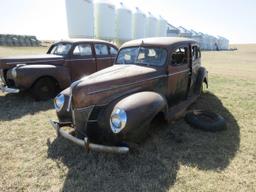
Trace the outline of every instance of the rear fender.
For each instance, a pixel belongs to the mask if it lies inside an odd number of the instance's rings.
[[[43,77],[50,77],[58,82],[60,89],[63,89],[69,86],[71,82],[71,80],[69,72],[67,68],[63,66],[47,65],[49,64],[45,65],[28,65],[18,66],[16,69],[17,73],[17,77],[13,78],[10,72],[8,70],[7,76],[14,80],[17,87],[22,87],[23,89],[27,89],[31,88],[34,83],[39,79]]]
[[[208,89],[208,72],[204,67],[200,67],[198,73],[197,79],[196,82],[195,90],[196,94],[198,92],[200,92],[202,84],[205,83]]]

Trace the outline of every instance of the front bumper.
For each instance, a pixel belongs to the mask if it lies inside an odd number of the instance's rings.
[[[114,153],[124,154],[129,152],[129,148],[128,147],[118,146],[109,146],[97,144],[91,143],[89,142],[87,137],[84,137],[84,139],[79,139],[77,138],[65,131],[63,129],[64,126],[71,126],[71,123],[61,123],[54,121],[50,120],[50,122],[53,127],[56,131],[58,136],[61,136],[73,142],[74,143],[83,147],[88,151],[92,150],[93,151],[101,152]]]
[[[4,93],[18,93],[21,91],[18,89],[14,88],[10,88],[5,85],[0,84],[0,91],[2,91]]]

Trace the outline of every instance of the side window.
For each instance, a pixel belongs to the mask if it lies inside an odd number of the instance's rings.
[[[201,58],[201,51],[199,47],[198,50],[198,58]]]
[[[107,45],[103,44],[95,44],[95,51],[97,56],[107,56],[108,54],[108,49]]]
[[[196,61],[194,60],[198,59],[198,53],[197,46],[193,46],[192,49],[192,61]]]
[[[117,55],[117,51],[118,53],[117,49],[111,46],[110,47],[110,54],[113,55]]]
[[[195,46],[193,46],[192,49],[192,60],[194,61],[201,57],[201,53],[199,47]]]
[[[76,46],[73,51],[73,55],[76,56],[82,56],[80,57],[88,56],[92,56],[92,49],[90,44],[80,44]]]
[[[187,64],[188,62],[188,47],[180,47],[178,48],[172,53],[171,58],[171,64],[174,65],[180,65]]]

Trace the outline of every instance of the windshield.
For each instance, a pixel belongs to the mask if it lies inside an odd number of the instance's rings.
[[[72,45],[69,43],[61,43],[57,44],[51,49],[50,54],[63,55],[67,55],[69,51],[70,50]]]
[[[163,66],[165,63],[167,55],[167,51],[165,49],[161,48],[157,48],[137,47],[131,47],[129,48],[125,48],[121,50],[120,51],[117,58],[117,64],[133,64],[146,65],[159,66]]]

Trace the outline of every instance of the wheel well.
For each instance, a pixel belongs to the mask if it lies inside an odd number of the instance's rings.
[[[46,79],[50,80],[56,84],[57,89],[60,89],[59,83],[54,77],[50,76],[42,76],[38,78],[37,78],[32,85],[31,88],[40,80],[42,79]]]
[[[206,76],[203,81],[204,84],[205,82],[207,89],[208,87],[208,82]]]
[[[156,114],[154,118],[152,119],[151,124],[160,124],[161,125],[167,122],[166,116],[164,112],[162,111],[160,111],[160,112]]]

